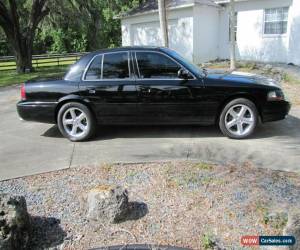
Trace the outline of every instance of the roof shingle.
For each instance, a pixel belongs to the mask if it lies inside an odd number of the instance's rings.
[[[127,12],[120,16],[121,17],[133,16],[134,15],[141,14],[158,10],[158,1],[156,0],[147,0],[146,2],[135,8]],[[216,3],[212,0],[166,0],[166,7],[168,8],[172,8],[181,6],[186,5],[198,3],[199,4],[211,5],[215,5],[216,7]]]

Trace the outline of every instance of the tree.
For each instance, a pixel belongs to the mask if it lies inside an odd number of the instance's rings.
[[[71,12],[73,12],[73,16],[78,20],[77,16],[80,15],[82,20],[81,25],[77,24],[76,30],[78,26],[84,27],[82,32],[85,32],[87,39],[87,50],[91,51],[102,48],[113,47],[120,46],[121,42],[121,28],[120,19],[116,18],[119,14],[128,11],[128,10],[137,6],[144,1],[142,0],[111,0],[107,1],[101,0],[68,0],[68,1],[72,7]],[[66,1],[63,4],[65,9],[67,6]],[[68,20],[72,22],[71,16]]]
[[[233,70],[236,68],[236,52],[235,54],[236,47],[236,43],[235,30],[236,20],[234,4],[234,0],[230,0],[229,9],[230,7],[230,69]]]
[[[162,38],[163,44],[163,46],[168,47],[169,44],[168,39],[168,28],[166,14],[166,9],[165,0],[158,0],[159,17],[160,21],[160,26]]]
[[[47,5],[48,0],[2,0],[0,3],[0,26],[4,31],[8,42],[12,48],[16,58],[17,72],[22,73],[32,71],[32,54],[33,42],[35,37],[35,33],[38,26],[45,16],[49,13],[49,9]]]

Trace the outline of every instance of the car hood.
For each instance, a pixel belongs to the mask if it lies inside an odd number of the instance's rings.
[[[233,71],[217,70],[207,70],[207,78],[210,79],[215,79],[225,81],[233,82],[237,82],[243,84],[243,83],[250,84],[256,84],[270,86],[280,87],[279,83],[277,81],[267,77],[260,75],[244,72]]]

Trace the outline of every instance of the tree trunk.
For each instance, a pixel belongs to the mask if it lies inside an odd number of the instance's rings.
[[[230,0],[230,68],[231,70],[235,70],[236,68],[236,55],[235,51],[236,49],[235,32],[235,13],[234,4],[234,0]]]
[[[30,13],[23,5],[24,5],[22,1],[11,0],[7,1],[0,1],[0,25],[3,29],[7,37],[7,39],[13,49],[15,55],[17,68],[17,73],[24,73],[33,71],[32,62],[32,56],[33,40],[35,36],[35,32],[38,25],[44,17],[48,14],[50,9],[45,5],[48,0],[33,0],[31,9]],[[21,14],[27,16],[26,22],[20,18]]]
[[[90,25],[89,26],[88,39],[88,47],[89,51],[93,51],[101,48],[103,47],[102,43],[101,45],[100,32],[102,28],[102,24],[101,20],[100,15],[95,13],[96,14],[92,15],[92,21]]]
[[[21,43],[17,44],[14,46],[14,50],[16,61],[16,65],[17,65],[16,69],[18,73],[26,73],[31,72],[33,71],[32,62],[32,53],[33,41],[32,43],[31,39],[22,39]]]
[[[163,46],[167,47],[169,46],[168,37],[168,29],[166,13],[166,9],[165,0],[158,0],[159,16],[160,22],[160,26],[162,38]]]

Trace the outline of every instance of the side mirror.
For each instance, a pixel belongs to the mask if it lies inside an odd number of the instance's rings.
[[[185,79],[190,79],[191,78],[191,74],[185,69],[181,68],[178,72],[178,78]]]

